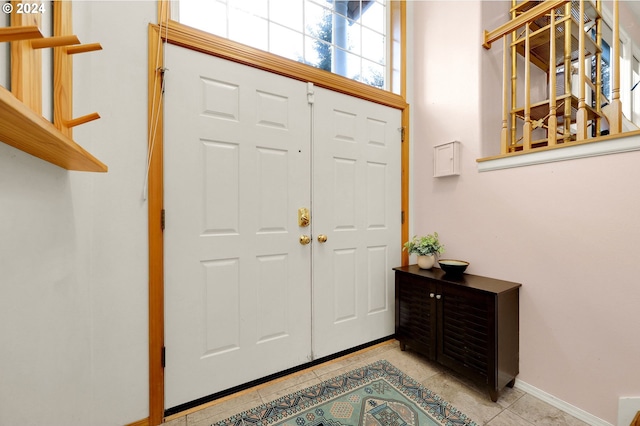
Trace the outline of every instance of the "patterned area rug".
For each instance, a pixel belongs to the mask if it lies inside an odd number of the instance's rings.
[[[268,425],[291,426],[418,426],[459,425],[478,426],[475,422],[428,389],[406,375],[386,361],[382,360],[289,395],[216,423],[211,426],[264,426]]]

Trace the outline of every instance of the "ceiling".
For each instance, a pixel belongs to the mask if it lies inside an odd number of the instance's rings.
[[[636,0],[625,0],[627,1],[622,1],[619,3],[624,3],[624,7],[635,15],[635,21],[637,25],[640,25],[640,1]],[[611,7],[611,4],[606,4],[607,8]]]
[[[640,1],[635,0],[637,1],[624,1],[625,5],[633,12],[636,17],[640,16]]]

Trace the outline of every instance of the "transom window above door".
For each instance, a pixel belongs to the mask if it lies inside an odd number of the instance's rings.
[[[388,90],[390,76],[388,35],[390,22],[388,0],[215,0],[211,1],[193,0],[180,0],[173,3],[172,18],[183,24],[238,42],[359,81],[372,86]]]

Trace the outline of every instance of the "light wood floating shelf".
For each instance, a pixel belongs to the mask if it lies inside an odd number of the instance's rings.
[[[0,86],[0,140],[16,148],[56,165],[69,170],[100,172],[107,172],[107,166],[98,160],[71,139],[65,136],[50,122],[27,107],[5,88]]]
[[[20,26],[18,27],[10,27],[0,28],[0,42],[7,42],[14,41],[36,39],[40,39],[44,37],[37,26]]]

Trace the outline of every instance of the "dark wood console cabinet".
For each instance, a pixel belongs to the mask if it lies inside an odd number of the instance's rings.
[[[395,335],[403,351],[406,346],[451,369],[487,388],[492,401],[497,401],[500,391],[506,386],[512,387],[519,370],[519,289],[521,284],[468,274],[452,276],[437,268],[424,270],[415,265],[395,268],[395,298],[396,318]]]

